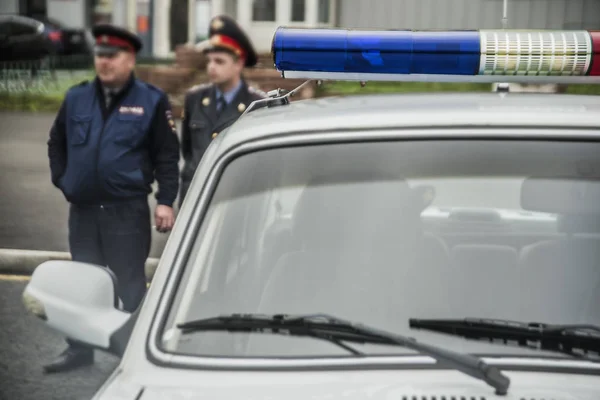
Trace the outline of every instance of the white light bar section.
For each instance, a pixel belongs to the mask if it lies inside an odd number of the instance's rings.
[[[542,75],[565,76],[583,76],[589,69],[592,57],[592,44],[589,32],[585,31],[502,31],[480,30],[481,56],[479,74],[486,75],[501,75],[503,81],[506,75],[538,76]]]

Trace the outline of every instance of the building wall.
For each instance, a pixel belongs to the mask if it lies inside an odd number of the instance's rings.
[[[15,14],[19,13],[19,0],[0,0],[0,14]]]
[[[253,3],[261,0],[211,0],[211,17],[222,14],[228,15],[234,18],[247,33],[252,41],[257,52],[262,53],[267,53],[271,51],[272,38],[278,26],[297,26],[302,27],[331,26],[333,22],[333,15],[335,15],[335,0],[329,0],[329,6],[331,18],[328,23],[319,23],[318,18],[318,14],[319,0],[304,0],[304,20],[300,22],[291,22],[293,0],[274,0],[275,8],[274,17],[274,21],[253,21]],[[266,0],[263,4],[268,4]]]
[[[47,4],[47,13],[49,17],[58,21],[69,27],[80,28],[85,28],[98,19],[98,15],[104,14],[106,19],[119,26],[127,26],[128,22],[127,18],[128,2],[135,2],[135,0],[97,0],[95,5],[93,0],[46,0]]]
[[[291,13],[293,0],[276,0],[275,21],[253,21],[252,14],[253,3],[260,0],[211,0],[210,15],[227,14],[235,18],[248,33],[259,52],[269,52],[273,34],[278,26],[300,26],[311,27],[333,25],[346,28],[397,29],[502,29],[503,0],[331,0],[331,8],[332,18],[329,24],[319,24],[316,15],[319,0],[305,0],[305,21],[301,23],[291,22]],[[508,28],[525,29],[600,29],[600,0],[508,0]]]
[[[196,6],[195,23],[196,23],[194,35],[194,41],[197,42],[201,41],[207,38],[209,29],[210,16],[211,10],[211,5],[209,0],[196,0]]]
[[[138,24],[138,17],[149,16],[150,8],[150,2],[156,0],[46,0],[47,10],[48,17],[58,21],[69,27],[78,28],[89,28],[96,23],[100,22],[109,21],[113,24],[127,28],[138,33],[143,43],[142,56],[152,56],[152,27],[149,27],[150,31],[140,31],[140,29],[145,27]],[[0,0],[0,2],[9,1],[13,0]]]
[[[416,29],[491,29],[502,28],[503,0],[377,0],[377,7],[371,1],[359,0],[340,0],[338,8],[338,26],[346,28]],[[508,0],[508,28],[519,29],[600,29],[600,0]]]
[[[47,0],[47,14],[49,18],[56,20],[67,26],[74,28],[85,28],[87,20],[86,15],[86,6],[84,0],[75,0],[71,1],[57,0]]]

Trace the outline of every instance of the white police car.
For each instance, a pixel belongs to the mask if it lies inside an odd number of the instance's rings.
[[[362,95],[289,102],[289,94],[264,100],[270,106],[250,112],[214,140],[199,166],[142,307],[132,316],[118,309],[112,274],[96,266],[59,261],[43,263],[35,272],[24,293],[31,311],[61,333],[123,357],[119,366],[96,395],[96,399],[359,399],[438,400],[477,399],[580,400],[600,397],[600,97],[525,93]],[[577,83],[600,83],[600,33],[581,31],[481,31],[439,32],[278,29],[273,40],[274,63],[285,77],[316,79]]]

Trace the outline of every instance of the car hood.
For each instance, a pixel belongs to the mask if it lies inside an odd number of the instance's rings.
[[[327,399],[362,400],[366,399],[379,400],[438,400],[442,399],[453,400],[471,399],[484,400],[580,400],[596,400],[600,398],[600,388],[597,375],[527,372],[505,372],[511,380],[508,396],[495,395],[494,389],[483,382],[454,371],[441,370],[401,371],[363,371],[337,372],[281,372],[259,373],[199,373],[196,378],[185,382],[178,377],[172,383],[167,374],[154,377],[154,383],[140,384],[136,390],[130,390],[128,395],[115,397],[116,391],[111,391],[110,399],[151,400],[186,400],[190,399],[223,400],[243,399],[248,400],[323,400]],[[110,398],[101,395],[102,400]],[[121,389],[120,394],[127,392]]]

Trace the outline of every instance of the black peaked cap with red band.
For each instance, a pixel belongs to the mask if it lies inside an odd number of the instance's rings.
[[[102,53],[114,53],[120,50],[131,51],[129,52],[137,53],[142,47],[142,43],[137,35],[123,28],[109,24],[100,24],[102,25],[97,25],[92,28],[92,33],[95,39],[96,49],[97,54]]]
[[[226,50],[235,54],[245,59],[245,67],[251,67],[256,65],[258,57],[252,44],[249,38],[234,19],[225,15],[221,15],[213,18],[210,23],[209,32],[209,46],[203,51],[207,52],[221,50]]]

